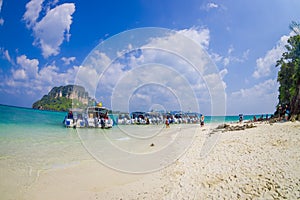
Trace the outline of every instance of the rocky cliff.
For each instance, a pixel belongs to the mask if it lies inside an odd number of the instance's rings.
[[[81,86],[75,85],[66,85],[68,86],[64,86],[56,87],[52,88],[48,95],[44,95],[41,99],[32,104],[32,108],[37,109],[48,110],[65,111],[69,109],[69,108],[80,107],[93,104],[96,101],[90,97],[87,91],[85,91],[85,88]]]

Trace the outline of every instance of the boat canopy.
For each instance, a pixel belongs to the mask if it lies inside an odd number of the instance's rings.
[[[96,118],[94,117],[101,118],[107,118],[108,114],[108,111],[110,111],[106,108],[104,107],[95,106],[91,107],[88,107],[87,109],[87,113],[89,118]]]

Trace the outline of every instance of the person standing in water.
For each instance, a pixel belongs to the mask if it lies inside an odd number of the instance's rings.
[[[239,121],[240,123],[243,122],[243,114],[239,114]]]
[[[169,119],[167,117],[165,122],[166,128],[170,128],[169,121]]]
[[[200,120],[200,126],[203,127],[204,125],[204,119],[205,119],[204,115],[201,115]]]

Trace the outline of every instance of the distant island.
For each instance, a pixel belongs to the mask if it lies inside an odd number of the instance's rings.
[[[34,109],[45,110],[62,111],[66,111],[71,108],[74,107],[79,107],[94,104],[95,100],[96,99],[90,98],[88,93],[85,89],[84,87],[76,85],[67,85],[65,86],[61,86],[52,88],[48,95],[44,95],[41,99],[32,104],[32,108]]]

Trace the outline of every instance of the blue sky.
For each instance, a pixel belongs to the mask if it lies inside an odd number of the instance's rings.
[[[148,1],[144,0],[118,1],[75,1],[45,0],[17,1],[0,0],[0,103],[19,106],[31,107],[32,103],[48,93],[52,87],[74,83],[78,70],[82,69],[85,59],[96,46],[117,34],[131,29],[147,27],[159,27],[173,30],[177,33],[182,34],[199,44],[207,53],[218,69],[218,75],[225,90],[226,114],[233,115],[240,113],[251,114],[258,113],[273,113],[277,102],[278,90],[276,61],[285,50],[284,46],[290,34],[289,25],[292,21],[300,21],[300,0],[247,0],[243,1],[227,0],[189,0],[185,1],[173,0],[158,0]],[[160,91],[166,95],[157,96],[151,87],[139,87],[129,98],[131,109],[149,109],[156,105],[164,108],[164,102],[171,98],[173,92]],[[204,99],[211,97],[199,89],[196,98],[200,107],[200,111],[206,114],[211,114],[211,104]],[[98,100],[103,102],[110,108],[112,93],[97,90],[95,95]],[[112,66],[115,78],[129,82],[124,75],[128,68],[121,67],[119,71]],[[141,55],[134,55],[134,63],[139,65]],[[144,51],[142,56],[154,56],[150,51]],[[138,103],[141,98],[151,105],[147,105]],[[155,88],[159,90],[164,86],[158,84]],[[124,59],[119,58],[119,63],[124,65]],[[131,60],[127,67],[133,64]],[[104,57],[110,61],[110,57]],[[133,75],[127,74],[129,78]],[[192,90],[197,87],[193,85]]]

